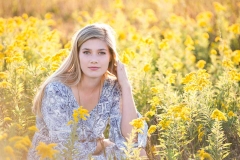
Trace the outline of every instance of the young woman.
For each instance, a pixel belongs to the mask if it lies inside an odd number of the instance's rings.
[[[42,84],[41,88],[35,98],[33,109],[37,116],[36,123],[39,130],[33,137],[31,150],[29,150],[28,159],[35,160],[40,158],[37,153],[36,148],[40,142],[48,143],[57,143],[55,149],[59,150],[62,159],[65,159],[63,153],[71,131],[71,125],[66,125],[73,119],[72,112],[80,106],[89,111],[89,117],[85,120],[79,120],[78,124],[77,135],[78,141],[74,142],[74,147],[75,153],[72,158],[78,160],[88,159],[90,154],[94,160],[120,159],[124,159],[125,156],[122,150],[125,146],[126,139],[133,129],[129,123],[134,119],[141,117],[135,106],[131,89],[128,79],[125,67],[118,59],[115,40],[112,28],[105,24],[93,24],[85,27],[76,33],[73,39],[73,45],[70,54],[66,59],[58,70],[53,74]],[[136,147],[145,147],[147,138],[147,124],[145,123],[143,134],[139,133],[136,137]],[[105,139],[103,133],[108,123],[110,124],[109,139]],[[146,156],[145,150],[141,149],[141,155]]]

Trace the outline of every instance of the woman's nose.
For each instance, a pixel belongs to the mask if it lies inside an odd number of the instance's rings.
[[[90,63],[94,64],[98,63],[98,60],[96,56],[92,56],[90,62]]]

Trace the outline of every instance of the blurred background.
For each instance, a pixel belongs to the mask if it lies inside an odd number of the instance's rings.
[[[116,33],[117,47],[120,60],[126,65],[133,90],[134,98],[137,108],[149,125],[148,136],[148,144],[146,149],[150,159],[188,160],[193,159],[200,160],[211,159],[218,160],[223,159],[236,160],[240,159],[240,50],[240,0],[234,0],[0,0],[0,160],[10,160],[26,159],[33,135],[38,130],[35,124],[36,117],[31,110],[33,98],[42,82],[57,69],[68,55],[71,48],[71,39],[74,33],[86,25],[98,22],[106,23],[112,26]],[[53,148],[47,146],[49,160],[53,158]],[[108,137],[108,129],[104,134]],[[38,154],[41,156],[41,146]],[[135,159],[140,157],[129,157]]]

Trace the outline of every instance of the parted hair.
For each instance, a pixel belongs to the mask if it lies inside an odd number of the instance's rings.
[[[109,63],[108,69],[104,76],[108,76],[108,75],[117,77],[116,72],[116,65],[118,57],[117,51],[116,48],[116,43],[114,34],[116,33],[114,31],[109,25],[105,24],[96,23],[94,24],[88,25],[76,32],[73,37],[72,42],[72,46],[70,52],[68,56],[57,70],[42,83],[37,92],[34,98],[33,103],[33,112],[37,115],[41,116],[41,107],[42,101],[44,94],[44,90],[47,85],[48,84],[53,81],[59,81],[63,83],[68,86],[72,86],[76,85],[80,82],[81,76],[81,70],[79,56],[79,52],[81,47],[83,43],[90,39],[99,39],[105,42],[107,45],[109,49],[111,57],[111,59]]]

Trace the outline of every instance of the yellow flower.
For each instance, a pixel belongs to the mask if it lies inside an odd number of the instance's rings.
[[[74,123],[73,120],[70,120],[70,122],[69,120],[67,124],[68,126],[73,124]]]
[[[29,18],[27,17],[29,16],[25,13],[21,15],[23,16],[22,17],[25,19]]]
[[[168,49],[169,47],[168,41],[165,39],[161,41],[158,47],[160,48],[158,49]]]
[[[14,151],[11,146],[8,146],[4,147],[4,152],[8,154],[9,155],[14,156]]]
[[[51,59],[52,58],[48,55],[43,58],[45,62],[49,62]]]
[[[236,73],[238,72],[235,70],[230,70],[228,73],[230,79],[236,81],[234,80],[239,81],[240,81],[240,73]]]
[[[206,63],[207,62],[203,60],[199,60],[196,65],[199,69],[205,68],[204,67]]]
[[[210,54],[216,55],[217,53],[218,52],[214,49],[211,49]]]
[[[186,46],[190,46],[194,45],[194,42],[190,36],[188,35],[184,43]]]
[[[207,33],[203,33],[203,37],[207,39],[209,39],[209,34]]]
[[[206,27],[210,21],[213,16],[214,15],[210,12],[208,11],[206,12],[202,12],[197,15],[197,22],[200,27]]]
[[[129,123],[134,127],[134,129],[138,130],[136,131],[142,133],[142,130],[141,130],[144,126],[144,122],[142,118],[138,118],[133,120]]]
[[[215,42],[221,41],[221,37],[217,36],[215,39]]]
[[[59,152],[58,151],[52,148],[54,147],[58,144],[53,143],[49,144],[48,145],[43,142],[39,142],[39,145],[36,147],[37,153],[41,158],[42,159],[48,158],[52,159],[55,154]]]
[[[194,79],[195,73],[196,72],[192,72],[188,74],[182,79],[182,83],[185,84],[189,83],[190,82]]]
[[[151,90],[153,93],[158,93],[159,91],[160,90],[156,87],[152,87]]]
[[[0,78],[2,79],[6,79],[7,77],[7,73],[5,72],[0,72]]]
[[[148,130],[148,136],[149,136],[156,131],[157,127],[156,125],[151,125],[149,129]]]
[[[216,12],[219,12],[227,10],[226,9],[226,7],[225,7],[219,3],[217,2],[213,2],[214,8]]]
[[[178,104],[180,105],[176,105],[172,107],[168,110],[168,114],[172,115],[176,118],[182,118],[180,119],[187,121],[185,120],[189,120],[190,110],[190,108],[185,107],[185,104]]]
[[[4,122],[8,121],[12,121],[13,120],[9,117],[5,117],[4,120]]]
[[[150,65],[148,64],[146,64],[143,69],[145,71],[143,72],[148,72],[150,69]]]
[[[7,138],[8,137],[7,133],[4,133],[0,135],[0,141]]]
[[[9,142],[15,142],[21,140],[23,138],[20,136],[15,136],[10,138],[9,137]]]
[[[183,63],[181,62],[176,62],[173,64],[173,68],[177,70],[178,70],[182,69],[183,65]]]
[[[228,29],[230,31],[234,33],[235,34],[240,34],[240,24],[235,24],[231,25]]]
[[[155,106],[159,105],[161,101],[159,97],[158,96],[154,96],[151,100],[147,101],[149,102],[151,106]]]
[[[126,53],[124,53],[122,61],[122,63],[127,64],[131,63],[130,62],[129,57]]]
[[[59,64],[55,63],[52,63],[51,66],[51,70],[54,71],[58,69],[59,68]]]
[[[228,112],[228,116],[231,117],[236,116],[233,111],[229,111],[231,112]]]
[[[211,155],[206,152],[202,149],[198,151],[198,155],[201,159],[202,160],[209,159],[207,160],[212,160],[212,159]]]
[[[38,128],[34,125],[35,126],[28,127],[28,130],[36,132],[37,130],[38,132]]]
[[[8,82],[4,80],[5,81],[0,82],[0,88],[5,88],[13,86],[11,84],[11,83]]]
[[[164,119],[160,121],[158,125],[162,127],[163,130],[167,129],[171,123],[171,121],[169,120]]]
[[[224,60],[222,63],[223,66],[229,69],[233,68],[233,66],[234,66],[232,61],[230,60]]]
[[[11,142],[15,141],[14,147],[19,150],[23,150],[28,151],[29,146],[31,146],[31,142],[28,136],[23,137],[17,136],[13,137],[8,140]]]
[[[210,79],[209,81],[210,74],[206,73],[206,70],[202,69],[199,69],[197,72],[197,73],[192,72],[193,75],[194,73],[194,76],[187,77],[190,79],[183,79],[183,83],[185,80],[186,86],[185,85],[184,89],[186,92],[192,91],[196,91],[198,90],[200,91],[204,88],[210,84],[211,84]],[[187,82],[189,83],[186,83]]]
[[[240,63],[240,50],[235,50],[233,53],[232,61],[237,65]]]
[[[23,144],[19,142],[16,142],[14,146],[16,149],[21,150],[28,151],[28,148]]]
[[[147,111],[149,112],[145,113],[145,117],[148,117],[150,115],[151,116],[155,115],[155,112],[153,111]]]
[[[217,109],[215,109],[211,115],[211,118],[219,121],[223,121],[221,120],[227,121],[227,119],[224,114],[224,113],[220,111]]]
[[[53,15],[50,13],[46,13],[44,17],[46,18],[44,19],[51,19]]]
[[[83,109],[83,108],[81,105],[80,107],[74,110],[73,113],[73,117],[75,122],[78,122],[80,119],[85,120],[87,119],[86,116],[89,116],[88,110],[87,109]]]
[[[170,74],[166,77],[168,83],[171,84],[175,84],[176,77],[177,75],[172,73]]]
[[[202,139],[202,138],[204,135],[205,134],[204,131],[202,131],[198,133],[198,141],[200,141],[201,143]]]

